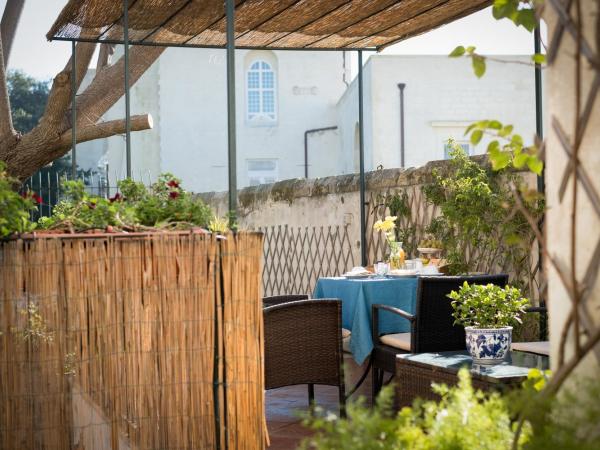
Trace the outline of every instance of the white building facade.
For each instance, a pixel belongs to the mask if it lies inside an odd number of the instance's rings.
[[[358,172],[359,129],[358,124],[358,88],[356,79],[350,82],[349,55],[342,52],[240,51],[236,53],[237,160],[239,187],[307,176],[311,178]],[[507,62],[489,62],[486,75],[480,79],[475,78],[468,59],[452,59],[445,56],[417,56],[373,55],[364,66],[365,169],[370,171],[380,167],[401,167],[401,137],[404,133],[404,160],[406,168],[446,157],[447,138],[454,138],[472,154],[484,153],[487,143],[485,139],[473,148],[463,132],[472,121],[492,118],[514,125],[528,143],[535,133],[535,103],[533,67],[526,64],[527,57],[503,57]],[[171,48],[167,50],[132,89],[132,114],[151,113],[154,123],[153,130],[132,133],[132,165],[135,178],[152,182],[160,172],[171,172],[183,179],[187,189],[198,192],[227,189],[227,111],[225,51]],[[123,137],[114,137],[104,141],[101,152],[96,143],[94,153],[103,153],[101,164],[107,164],[111,183],[125,176],[125,145]],[[118,104],[107,113],[106,119],[124,117],[124,105]],[[401,127],[401,100],[399,84],[403,85],[404,128]],[[83,145],[80,154],[88,149]]]

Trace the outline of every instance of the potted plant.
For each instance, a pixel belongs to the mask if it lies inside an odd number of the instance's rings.
[[[496,364],[502,362],[511,345],[513,324],[521,321],[520,316],[529,303],[529,299],[523,298],[519,289],[507,285],[503,288],[492,284],[484,285],[469,285],[466,281],[458,292],[452,291],[448,296],[452,301],[453,315],[455,323],[465,326],[467,348],[476,364]]]

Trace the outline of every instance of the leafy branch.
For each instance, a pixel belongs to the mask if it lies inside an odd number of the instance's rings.
[[[504,19],[505,18],[512,21],[517,27],[521,26],[532,33],[538,24],[538,15],[544,0],[495,0],[492,10],[493,15],[496,20]],[[509,63],[531,65],[529,64],[541,65],[546,63],[546,56],[541,53],[536,53],[531,56],[531,63],[527,63],[522,61],[508,61],[503,59],[486,56],[476,53],[476,46],[461,46],[456,47],[448,56],[456,58],[461,57],[471,58],[474,72],[479,79],[486,73],[486,61],[493,61],[501,63]]]
[[[492,61],[505,64],[518,64],[530,66],[545,64],[546,60],[546,55],[539,53],[533,54],[531,57],[531,63],[517,60],[509,60],[487,56],[482,55],[476,52],[476,46],[469,46],[465,47],[461,45],[456,47],[448,56],[453,58],[464,57],[472,58],[472,66],[475,74],[479,79],[485,74],[487,66],[486,61]]]
[[[538,176],[542,174],[544,165],[539,156],[538,147],[534,144],[529,146],[525,146],[522,136],[513,132],[513,125],[505,125],[497,120],[482,120],[472,124],[465,130],[465,135],[470,134],[470,140],[473,145],[477,145],[482,139],[485,133],[495,138],[488,144],[487,150],[493,169],[497,171],[511,166],[520,170],[526,167]]]

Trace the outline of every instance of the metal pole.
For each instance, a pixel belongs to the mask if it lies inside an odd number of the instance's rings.
[[[534,74],[535,76],[535,99],[536,121],[536,133],[541,141],[543,138],[543,132],[542,77],[541,64],[535,64]],[[541,36],[539,22],[534,31],[534,52],[537,54],[541,53]],[[547,317],[540,313],[539,323],[541,336],[546,336],[547,332]],[[545,193],[545,167],[541,175],[537,177],[537,188],[538,192]],[[542,243],[538,241],[538,278],[543,272]],[[545,305],[545,299],[540,294],[540,305]],[[539,224],[541,229],[543,225],[545,213],[541,218]]]
[[[401,168],[405,168],[405,136],[404,113],[404,89],[406,85],[405,83],[399,83],[398,87],[400,91],[400,158]]]
[[[129,18],[128,16],[129,0],[123,0],[123,5],[124,11],[123,15],[124,43],[124,73],[125,95],[125,108],[126,130],[126,166],[127,178],[132,178],[131,149],[131,124],[130,99],[129,76]]]
[[[360,233],[361,255],[361,262],[362,266],[367,266],[366,237],[365,190],[364,144],[364,131],[363,108],[363,72],[362,51],[358,50],[358,103],[359,109],[358,113],[359,129],[359,169],[360,191]]]
[[[76,44],[73,40],[72,44],[71,73],[71,142],[72,140],[71,157],[72,162],[71,171],[72,179],[76,179],[77,169],[76,139],[76,122],[77,118],[76,109],[77,80],[76,63]]]
[[[235,36],[234,32],[235,14],[235,5],[234,0],[226,0],[226,8],[227,26],[226,30],[227,38],[227,90],[228,112],[228,178],[229,200],[230,222],[234,220],[237,212],[237,183],[236,138],[236,114],[235,91]]]
[[[535,64],[535,86],[536,128],[536,132],[541,141],[543,138],[543,126],[542,83],[542,70],[540,64]],[[539,24],[534,31],[534,50],[536,54],[541,53],[541,40]],[[545,188],[544,172],[542,175],[538,177],[537,182],[538,192],[544,192]]]

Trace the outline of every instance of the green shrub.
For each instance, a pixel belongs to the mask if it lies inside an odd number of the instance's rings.
[[[169,173],[165,173],[147,190],[142,184],[127,180],[120,182],[119,187],[123,194],[124,198],[135,203],[136,213],[141,225],[153,227],[163,227],[170,224],[180,226],[198,226],[207,227],[214,215],[212,211],[200,198],[196,198],[181,187],[181,181]]]
[[[520,176],[512,170],[494,171],[482,166],[468,157],[462,148],[451,141],[453,148],[451,152],[450,169],[448,174],[433,170],[433,182],[423,187],[423,191],[428,202],[438,207],[441,214],[432,220],[426,231],[442,242],[450,274],[461,274],[477,270],[477,262],[488,272],[498,264],[510,269],[513,274],[512,283],[524,289],[530,273],[531,261],[531,247],[534,235],[525,218],[521,213],[514,211],[515,199],[510,187],[511,183],[517,186],[523,184]],[[535,197],[527,205],[533,215],[538,216],[543,210],[543,201]]]
[[[0,160],[0,238],[7,237],[14,233],[20,233],[33,230],[35,226],[30,220],[30,212],[37,209],[37,204],[41,203],[42,199],[34,193],[30,192],[20,196],[14,189],[17,184],[17,180],[9,176],[5,169],[4,163]]]
[[[300,448],[306,450],[372,450],[512,450],[595,450],[600,448],[600,384],[597,379],[588,378],[573,380],[570,385],[556,396],[545,396],[544,391],[551,372],[532,369],[522,387],[502,395],[498,393],[483,393],[473,389],[468,369],[461,369],[458,374],[458,386],[449,388],[444,385],[433,385],[432,389],[441,396],[440,402],[416,400],[412,408],[404,408],[396,415],[392,409],[393,388],[389,386],[383,389],[374,408],[366,408],[363,401],[348,405],[348,419],[340,419],[333,414],[305,419],[305,424],[316,433],[302,442]]]
[[[453,290],[448,296],[452,300],[453,316],[456,324],[481,328],[495,328],[513,325],[515,322],[521,323],[520,317],[529,303],[529,299],[523,298],[519,289],[509,286],[502,288],[494,284],[482,285],[475,284],[471,285],[465,281],[458,292]]]
[[[183,189],[179,180],[170,174],[164,174],[148,189],[143,184],[129,179],[120,181],[118,185],[120,192],[109,199],[91,195],[86,190],[82,181],[63,181],[64,198],[54,207],[52,217],[42,217],[39,222],[43,229],[64,229],[72,232],[93,229],[115,229],[130,231],[149,229],[207,227],[213,216],[211,209],[199,199]]]
[[[518,399],[518,392],[509,399],[515,402],[520,400],[527,413],[526,417],[533,427],[534,433],[525,448],[527,450],[544,450],[548,449],[563,450],[595,450],[600,449],[600,399],[600,384],[597,379],[587,378],[571,379],[568,387],[555,398],[544,401],[538,397],[522,396]]]
[[[72,232],[93,229],[106,229],[110,226],[125,230],[131,230],[135,229],[137,222],[134,209],[131,205],[124,202],[111,200],[89,194],[81,180],[62,181],[62,187],[65,197],[54,207],[52,216],[39,218],[39,226],[44,229],[60,229]]]
[[[304,440],[299,448],[324,450],[343,449],[363,450],[378,449],[399,450],[403,449],[420,450],[439,450],[510,449],[515,435],[514,426],[507,406],[499,394],[484,394],[473,389],[468,371],[464,369],[459,372],[459,382],[457,387],[449,388],[444,385],[434,385],[433,390],[442,396],[439,402],[416,402],[412,408],[403,408],[396,416],[392,411],[392,387],[385,388],[378,399],[376,407],[370,410],[360,404],[348,405],[348,419],[340,419],[333,415],[305,420],[310,428],[316,431],[315,435]],[[519,448],[530,438],[530,426],[525,426],[519,441]]]

